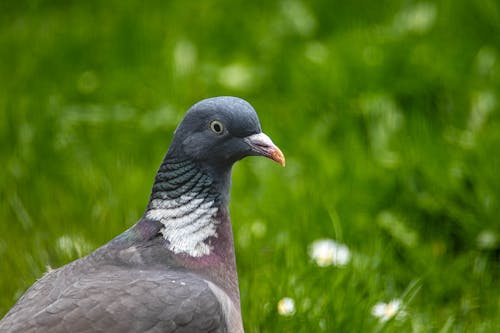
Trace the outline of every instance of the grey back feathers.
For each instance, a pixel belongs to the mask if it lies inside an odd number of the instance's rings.
[[[239,332],[243,332],[232,230],[227,207],[229,198],[231,169],[234,162],[246,156],[262,155],[284,165],[284,155],[261,130],[257,114],[247,101],[233,97],[216,97],[199,102],[189,110],[175,132],[171,144],[156,176],[148,205],[143,217],[131,228],[87,256],[47,273],[32,285],[0,322],[0,332]]]
[[[54,272],[49,274],[42,279],[43,283],[36,283],[20,301],[23,306],[14,307],[7,315],[0,325],[0,332],[174,332],[228,332],[229,328],[220,302],[206,282],[191,274],[172,271],[156,271],[121,269],[111,271],[103,270],[87,274],[80,274],[76,277]],[[49,286],[52,290],[48,291]]]

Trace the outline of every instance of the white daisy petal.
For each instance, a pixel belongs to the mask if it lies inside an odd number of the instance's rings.
[[[280,315],[285,316],[293,316],[295,313],[295,303],[293,299],[288,297],[284,297],[279,301],[277,306],[278,312]]]
[[[402,301],[399,299],[392,299],[389,303],[379,302],[374,305],[371,312],[374,317],[378,318],[380,322],[384,322],[388,321],[396,316],[396,319],[403,319],[406,313],[402,309]]]
[[[342,266],[346,265],[349,261],[351,256],[349,248],[346,245],[338,243],[331,239],[318,239],[312,243],[309,247],[309,255],[313,261],[315,261],[318,266],[323,267],[333,265],[338,266]]]

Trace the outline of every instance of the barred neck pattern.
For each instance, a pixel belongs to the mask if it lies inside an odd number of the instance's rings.
[[[217,237],[217,221],[215,217],[218,211],[220,194],[215,191],[212,178],[203,172],[190,161],[166,160],[162,164],[156,176],[149,205],[145,215],[149,219],[161,222],[163,226],[161,233],[168,242],[169,249],[175,253],[183,253],[193,257],[201,257],[210,254],[212,249],[210,242],[210,237]]]

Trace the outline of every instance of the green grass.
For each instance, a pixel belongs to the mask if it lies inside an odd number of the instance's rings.
[[[174,128],[188,106],[207,96],[234,95],[250,100],[259,113],[263,127],[288,157],[285,170],[270,162],[253,158],[240,162],[234,169],[231,210],[236,242],[243,315],[247,332],[500,332],[500,23],[500,5],[494,0],[422,2],[376,1],[347,2],[286,0],[279,2],[219,1],[190,2],[68,1],[8,1],[0,4],[0,316],[49,266],[58,267],[92,250],[135,223],[145,208],[154,174],[168,146]],[[332,238],[349,246],[352,260],[344,267],[318,267],[308,256],[308,244],[319,238]],[[406,315],[383,324],[370,314],[374,304],[402,298]],[[276,303],[285,296],[295,299],[296,311],[292,317],[279,316]]]

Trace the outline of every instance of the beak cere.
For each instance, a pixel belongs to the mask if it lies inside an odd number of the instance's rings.
[[[281,151],[272,141],[266,134],[262,133],[257,133],[259,134],[254,134],[249,136],[244,139],[249,145],[254,153],[257,155],[263,156],[271,159],[280,164],[284,167],[285,165],[285,157]]]

